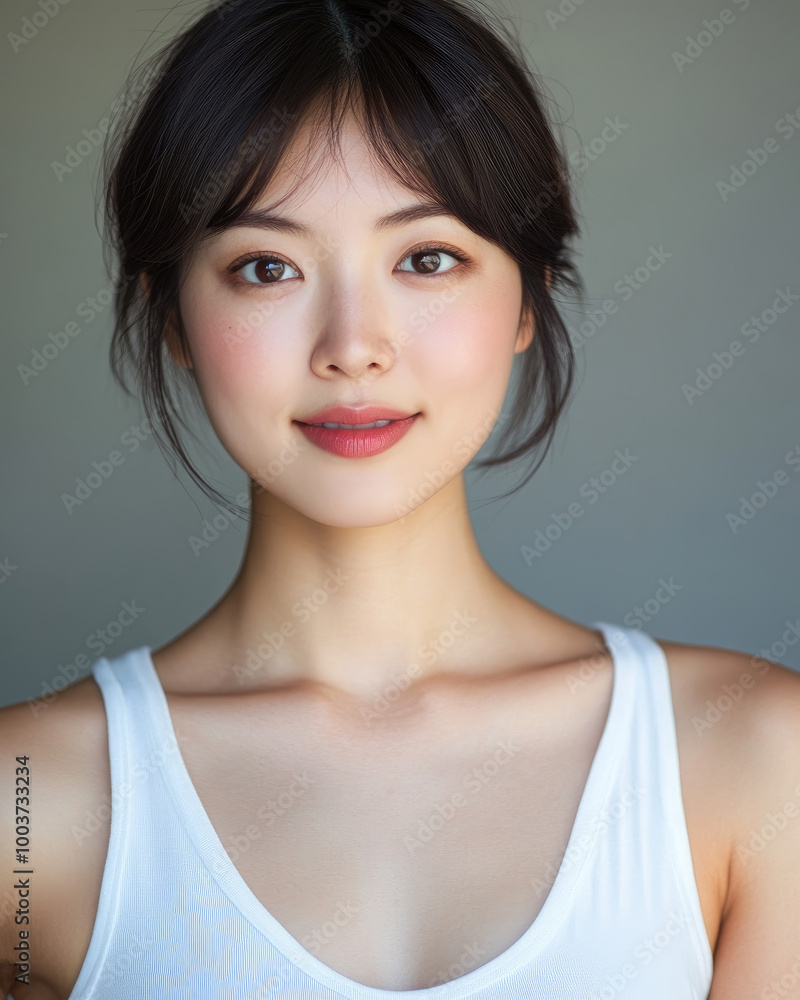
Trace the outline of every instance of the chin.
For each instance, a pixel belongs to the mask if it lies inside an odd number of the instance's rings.
[[[313,504],[291,504],[298,512],[318,523],[333,527],[344,528],[362,528],[377,527],[403,521],[410,511],[407,505],[403,505],[398,494],[397,500],[392,502],[371,502],[365,499],[355,500],[351,497],[332,499],[327,503],[321,502],[319,495]]]
[[[325,477],[312,478],[309,482],[282,483],[280,489],[270,490],[271,495],[278,503],[319,524],[342,528],[365,528],[382,526],[403,520],[414,508],[408,503],[408,489],[403,487],[402,482],[388,482],[385,471],[378,483],[351,481],[347,483],[325,483]]]

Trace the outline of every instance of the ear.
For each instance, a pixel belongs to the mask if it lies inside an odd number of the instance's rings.
[[[181,367],[193,369],[191,359],[187,357],[181,345],[178,331],[172,319],[168,319],[164,334],[164,339],[173,362]],[[140,286],[145,297],[149,295],[152,282],[152,277],[149,272],[143,271],[139,277]]]
[[[529,347],[535,334],[535,325],[533,315],[523,311],[520,321],[517,340],[514,353],[521,353]],[[544,273],[546,286],[550,289],[552,274],[550,266],[546,264]]]
[[[514,354],[523,352],[531,345],[535,332],[535,323],[532,311],[523,309],[521,314],[517,337],[514,350]]]

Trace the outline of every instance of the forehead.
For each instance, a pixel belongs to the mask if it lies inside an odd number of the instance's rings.
[[[354,112],[350,112],[343,120],[336,135],[331,137],[316,119],[310,118],[298,128],[265,189],[254,204],[262,209],[280,204],[282,213],[319,218],[321,214],[372,215],[415,202],[431,202],[430,197],[403,184],[385,165],[369,144],[360,121]]]

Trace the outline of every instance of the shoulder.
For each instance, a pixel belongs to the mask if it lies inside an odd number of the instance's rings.
[[[108,843],[110,794],[110,772],[106,718],[102,695],[92,675],[65,688],[47,703],[35,698],[0,708],[0,843],[6,845],[0,864],[5,899],[11,894],[15,909],[4,906],[0,915],[0,965],[13,961],[13,947],[26,925],[16,913],[18,903],[15,882],[29,876],[35,889],[39,919],[29,925],[31,947],[40,955],[39,968],[49,960],[54,937],[63,937],[63,914],[75,912],[75,898],[88,899],[94,889],[98,891]],[[30,830],[30,850],[17,846],[18,831],[22,838],[26,823]],[[31,876],[15,874],[13,868],[33,868]]]
[[[767,763],[778,764],[778,758],[784,759],[794,740],[794,749],[800,749],[800,672],[763,656],[720,647],[692,645],[657,639],[667,658],[677,724],[689,725],[699,740],[739,748],[738,763],[756,772]],[[795,761],[787,761],[790,771]]]
[[[733,784],[728,787],[731,802],[744,822],[765,801],[782,791],[792,791],[800,780],[800,673],[763,656],[719,647],[692,645],[657,639],[667,658],[674,705],[676,726],[688,749],[693,745],[705,758],[712,780],[732,779]]]
[[[800,673],[765,656],[718,647],[689,645],[657,639],[667,657],[683,771],[704,802],[709,826],[713,825],[719,851],[727,858],[722,925],[715,953],[715,975],[710,1000],[761,995],[771,969],[785,969],[798,940],[797,901],[800,896]],[[753,942],[759,942],[757,958]]]

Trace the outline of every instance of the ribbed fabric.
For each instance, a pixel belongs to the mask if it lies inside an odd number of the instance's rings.
[[[257,900],[224,850],[186,770],[169,713],[167,700],[146,646],[92,664],[104,700],[108,724],[112,790],[110,840],[96,919],[86,958],[69,1000],[270,1000],[277,997],[292,1000],[457,1000],[615,1000],[706,1000],[712,979],[712,955],[702,918],[681,796],[676,735],[667,663],[658,643],[641,631],[595,621],[614,657],[614,679],[609,713],[584,790],[564,858],[540,912],[528,930],[502,954],[458,978],[427,989],[396,991],[364,986],[332,970],[301,946]]]

